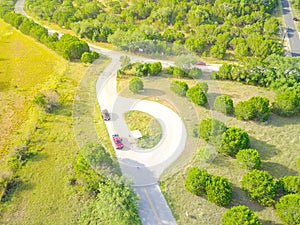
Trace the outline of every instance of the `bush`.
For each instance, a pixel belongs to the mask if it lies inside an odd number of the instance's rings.
[[[185,182],[185,186],[186,190],[187,190],[193,194],[200,196],[201,195],[205,195],[206,193],[206,185],[209,180],[210,180],[211,176],[206,170],[202,170],[197,167],[191,167],[189,171]]]
[[[194,67],[194,68],[189,69],[188,72],[187,76],[190,78],[192,78],[196,79],[201,77],[202,75],[203,74],[201,69],[199,68]]]
[[[44,112],[50,113],[60,106],[60,102],[59,101],[60,97],[58,93],[56,91],[52,90],[47,90],[49,91],[45,91],[34,97],[33,102],[44,110],[46,111]]]
[[[290,194],[282,197],[279,200],[276,204],[275,208],[277,208],[275,210],[278,216],[283,223],[289,225],[295,225],[300,224],[300,195],[296,194]]]
[[[142,80],[138,77],[133,77],[135,78],[132,78],[129,84],[129,90],[134,93],[138,93],[141,89],[142,91],[144,87]]]
[[[241,102],[238,103],[235,110],[235,114],[238,119],[247,120],[257,119],[258,120],[262,122],[266,121],[269,117],[270,113],[269,102],[268,98],[257,96],[251,98],[247,101]]]
[[[215,110],[226,114],[230,114],[233,113],[234,109],[233,102],[231,98],[229,96],[225,95],[220,95],[222,96],[217,96],[214,102],[214,106]]]
[[[246,149],[249,145],[250,142],[248,134],[240,128],[234,127],[230,127],[224,132],[222,136],[222,140],[221,145],[219,149],[219,152],[227,155],[234,156],[238,153],[238,151],[242,149]]]
[[[300,95],[294,90],[288,90],[284,91],[278,92],[275,98],[275,100],[272,104],[272,111],[277,114],[281,116],[289,116],[294,115],[300,112]]]
[[[222,139],[222,135],[226,130],[227,129],[226,125],[222,122],[216,119],[207,118],[209,119],[202,120],[199,126],[199,137],[203,138],[204,140],[209,141],[216,146],[220,146],[218,145],[220,144]]]
[[[206,191],[207,195],[206,196],[208,200],[220,206],[226,206],[231,202],[232,196],[232,188],[227,179],[222,177],[216,176],[212,176],[206,186]]]
[[[248,192],[250,199],[257,200],[261,205],[266,206],[271,206],[274,202],[276,191],[277,186],[275,178],[266,171],[256,170],[251,170],[246,173],[243,177],[241,182],[242,188],[243,190]]]
[[[233,206],[233,207],[227,210],[226,211],[223,216],[222,219],[222,224],[225,225],[262,225],[262,224],[259,220],[257,215],[251,210],[246,206]]]
[[[253,149],[243,149],[237,152],[236,157],[238,164],[244,168],[251,170],[253,169],[257,169],[260,167],[261,163],[261,159],[259,154],[257,150]]]
[[[100,55],[98,55],[100,54],[94,51],[91,52],[84,52],[81,57],[81,62],[86,63],[91,63],[98,58],[99,58]]]
[[[199,82],[195,85],[198,85],[206,94],[208,90],[208,84],[207,83],[202,81],[203,82]]]
[[[201,86],[195,85],[186,92],[187,97],[195,104],[200,106],[204,106],[208,101],[205,92],[199,87]]]
[[[186,96],[186,93],[188,89],[188,86],[186,82],[174,80],[174,81],[171,82],[170,87],[171,90],[178,95],[183,97]]]
[[[279,179],[279,183],[283,190],[284,194],[300,194],[300,177],[298,176],[285,176]]]

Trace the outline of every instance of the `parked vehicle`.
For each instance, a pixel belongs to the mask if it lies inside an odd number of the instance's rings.
[[[112,136],[114,144],[116,149],[122,149],[124,146],[121,140],[121,139],[118,134],[113,134]]]
[[[195,64],[201,66],[206,66],[206,62],[204,61],[200,61]]]
[[[110,115],[107,109],[103,109],[105,110],[102,110],[102,116],[105,121],[109,121],[111,119],[110,116]]]

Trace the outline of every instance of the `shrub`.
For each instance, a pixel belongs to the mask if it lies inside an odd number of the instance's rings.
[[[238,103],[235,110],[235,114],[238,119],[247,120],[256,119],[262,122],[266,121],[269,117],[270,113],[269,102],[268,98],[257,96],[251,98],[247,101],[241,102]]]
[[[198,85],[206,94],[208,90],[208,84],[207,83],[202,81],[203,82],[199,82],[195,85]]]
[[[243,177],[241,182],[243,190],[248,192],[250,199],[257,200],[261,205],[266,206],[271,206],[274,201],[277,185],[276,187],[276,182],[275,178],[266,171],[256,170],[251,170],[246,173]]]
[[[183,97],[186,96],[186,93],[188,89],[188,86],[186,82],[174,80],[174,81],[171,82],[170,87],[171,90],[178,95]]]
[[[293,225],[300,224],[300,209],[299,211],[300,205],[300,195],[296,194],[291,194],[281,197],[279,200],[276,204],[275,206],[276,210],[275,210],[277,214],[280,219],[284,224]]]
[[[232,196],[232,188],[227,179],[222,177],[216,176],[212,176],[206,186],[206,191],[207,195],[206,196],[208,200],[220,206],[226,206],[231,202]]]
[[[199,126],[199,137],[203,138],[204,140],[208,141],[210,140],[214,145],[218,146],[220,143],[222,139],[222,135],[226,130],[227,129],[226,125],[222,122],[216,119],[207,118],[209,119],[202,120]]]
[[[60,97],[58,93],[56,91],[52,90],[47,90],[49,91],[45,91],[34,97],[33,102],[44,110],[49,113],[53,112],[54,110],[60,106],[60,102],[59,101]]]
[[[278,92],[275,98],[275,100],[272,104],[272,111],[277,114],[281,116],[289,116],[294,115],[300,112],[300,95],[294,90],[288,90],[284,91]]]
[[[189,89],[188,90],[186,94],[189,99],[195,104],[200,106],[204,106],[208,101],[205,92],[199,87],[201,86],[196,85]]]
[[[284,192],[284,194],[300,194],[300,177],[298,176],[285,176],[281,178],[280,177],[279,182]]]
[[[195,78],[196,79],[201,77],[202,75],[202,70],[199,68],[194,67],[194,68],[189,69],[188,72],[187,76],[191,78]]]
[[[230,114],[233,113],[234,109],[233,102],[231,98],[229,96],[225,95],[220,95],[222,96],[217,96],[214,102],[214,106],[215,110],[226,114]]]
[[[201,195],[205,195],[206,193],[206,185],[208,181],[209,181],[211,177],[209,173],[205,170],[201,170],[200,168],[196,167],[191,167],[189,171],[185,182],[185,186],[186,190],[187,190],[193,194],[200,196]]]
[[[246,206],[233,206],[233,207],[227,210],[226,211],[223,216],[222,219],[222,224],[225,225],[262,225],[262,224],[259,220],[257,215],[251,210]]]
[[[260,167],[261,163],[261,159],[259,154],[257,150],[253,149],[243,149],[237,152],[236,157],[238,164],[244,168],[251,170],[253,169],[257,169]]]
[[[219,152],[221,153],[232,156],[235,156],[239,150],[244,149],[246,149],[249,145],[250,142],[248,134],[240,128],[234,127],[230,127],[223,133],[222,138],[221,147],[220,145]]]
[[[134,93],[138,93],[141,89],[142,91],[144,87],[142,80],[138,77],[133,77],[135,78],[132,78],[129,84],[129,90]]]
[[[84,52],[81,57],[81,62],[86,63],[92,63],[94,60],[93,55],[89,52]]]

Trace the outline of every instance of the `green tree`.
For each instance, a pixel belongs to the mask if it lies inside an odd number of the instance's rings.
[[[134,93],[138,93],[141,89],[142,91],[144,87],[142,80],[139,77],[135,77],[131,79],[129,83],[129,90]]]
[[[234,156],[238,153],[238,151],[242,149],[246,149],[249,145],[250,141],[248,134],[240,128],[234,127],[230,127],[223,133],[222,137],[222,141],[221,144],[219,148],[219,152],[227,155]]]
[[[256,169],[257,169],[260,167],[261,163],[261,158],[257,150],[253,149],[242,149],[241,151],[240,149],[236,155],[237,162],[240,166],[249,170]]]
[[[235,115],[237,119],[244,120],[250,120],[254,118],[255,116],[255,111],[254,107],[250,102],[246,101],[242,101],[238,103],[235,108]]]
[[[187,75],[188,77],[196,79],[201,77],[202,75],[202,70],[199,68],[194,67],[194,68],[189,69],[187,73],[188,73]]]
[[[135,224],[140,225],[142,224],[139,217],[137,204],[138,198],[129,184],[125,183],[121,178],[115,177],[112,179],[108,179],[104,182],[99,183],[97,194],[96,198],[91,199],[85,206],[82,211],[79,220],[80,224],[115,224],[122,225]]]
[[[181,81],[173,80],[170,85],[170,89],[175,93],[178,95],[183,97],[186,96],[186,93],[188,89],[188,86],[186,82]]]
[[[233,113],[234,108],[232,99],[229,96],[225,95],[219,95],[221,96],[217,96],[214,102],[214,106],[215,110],[226,114],[230,114]]]
[[[94,59],[93,55],[89,52],[84,52],[81,57],[81,62],[86,63],[91,63],[95,60]]]
[[[203,170],[198,167],[193,167],[189,169],[185,183],[185,188],[191,193],[199,196],[207,194],[206,193],[206,186],[209,181],[211,177],[211,175],[205,170]]]
[[[275,206],[276,210],[275,210],[278,216],[283,223],[289,225],[296,225],[300,224],[300,195],[296,194],[290,194],[282,197],[279,200],[276,204]]]
[[[249,101],[252,106],[253,104],[255,118],[262,122],[267,121],[270,115],[269,100],[265,97],[256,96],[251,98],[247,101]]]
[[[227,179],[222,177],[216,176],[212,176],[211,178],[206,185],[206,191],[207,195],[206,196],[208,200],[220,206],[226,206],[231,202],[232,196],[232,188],[230,184]]]
[[[223,59],[225,55],[226,51],[226,48],[222,46],[218,45],[213,45],[210,49],[210,54],[211,56],[219,59]]]
[[[150,75],[151,76],[157,76],[162,70],[162,66],[160,62],[156,62],[149,65],[149,67],[150,73],[149,71]]]
[[[222,219],[222,225],[262,225],[262,224],[259,220],[257,215],[251,210],[246,206],[245,206],[239,205],[241,206],[234,206],[227,210],[226,211],[223,216]]]
[[[276,187],[276,182],[275,178],[266,171],[256,170],[251,170],[246,173],[243,177],[241,182],[242,188],[243,190],[247,192],[250,198],[250,199],[257,200],[261,205],[266,206],[271,206],[274,202],[276,191],[277,185]]]
[[[187,97],[195,104],[200,106],[204,106],[208,101],[205,92],[199,87],[201,86],[195,85],[186,92]]]
[[[218,147],[220,145],[222,138],[223,133],[225,132],[227,128],[225,124],[222,122],[216,119],[209,118],[201,121],[201,122],[199,125],[199,133],[198,131],[199,137],[200,137],[207,141],[211,141],[211,143]]]

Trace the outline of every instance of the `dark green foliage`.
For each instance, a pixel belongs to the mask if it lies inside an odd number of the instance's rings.
[[[282,187],[284,194],[300,194],[300,177],[298,176],[285,176],[281,178],[280,177],[279,182],[281,187]]]
[[[216,176],[212,176],[211,178],[206,185],[206,191],[207,195],[206,196],[208,200],[220,206],[226,206],[231,202],[232,196],[232,188],[230,184],[227,179],[222,177]]]
[[[82,54],[85,52],[89,52],[89,47],[87,43],[78,39],[78,38],[68,34],[66,34],[62,36],[57,43],[56,47],[58,52],[65,58],[69,60],[72,60],[81,59]]]
[[[106,151],[102,145],[93,143],[88,143],[83,146],[80,150],[75,163],[74,168],[76,172],[76,177],[83,181],[84,185],[88,191],[93,192],[97,192],[99,183],[104,182],[107,175],[115,173],[115,169],[113,160],[111,159],[110,154]]]
[[[300,59],[296,57],[286,56],[274,55],[270,55],[263,60],[259,58],[246,58],[240,62],[240,65],[234,65],[224,64],[221,66],[219,71],[213,74],[213,77],[217,79],[225,79],[232,80],[258,86],[269,87],[273,89],[279,89],[281,93],[279,94],[283,94],[285,90],[293,90],[299,93],[300,91],[300,79],[298,75],[300,71]],[[292,104],[293,94],[290,92],[291,98],[285,95],[285,99],[291,99],[291,102],[288,104],[282,103],[278,105],[279,109],[287,107],[287,110]]]
[[[143,90],[144,86],[142,81],[139,77],[135,77],[131,79],[129,83],[129,90],[134,93],[138,93],[139,91]]]
[[[225,132],[227,128],[225,124],[222,122],[216,119],[209,118],[207,119],[202,120],[199,126],[199,133],[198,131],[199,137],[200,137],[207,141],[209,141],[213,144],[218,147],[220,145],[222,138],[223,133]]]
[[[239,150],[244,149],[245,149],[249,146],[250,140],[248,134],[240,128],[234,127],[230,127],[223,133],[222,138],[221,146],[219,148],[219,152],[233,157],[237,154]]]
[[[257,150],[253,149],[242,149],[241,151],[240,149],[236,155],[237,164],[238,163],[241,167],[248,169],[248,170],[257,169],[260,167],[261,163],[261,158]]]
[[[246,206],[239,205],[241,206],[234,206],[226,211],[223,216],[222,219],[222,225],[262,225],[262,224],[259,220],[257,215],[251,210]]]
[[[247,192],[250,198],[250,199],[257,200],[261,205],[266,206],[271,206],[274,202],[276,191],[277,185],[276,187],[276,182],[275,178],[266,171],[256,170],[251,170],[246,173],[243,177],[241,182],[242,188],[243,190]]]
[[[205,170],[201,169],[198,167],[191,167],[187,175],[187,177],[185,181],[185,188],[190,192],[193,194],[200,196],[206,194],[206,185],[210,179],[211,177],[211,175]]]
[[[235,110],[235,114],[238,119],[247,120],[256,119],[262,122],[266,121],[269,118],[270,114],[269,101],[268,99],[264,97],[256,96],[257,97],[253,97],[248,100],[243,102],[239,102],[236,106]]]
[[[276,212],[281,221],[285,224],[290,225],[296,225],[300,224],[300,195],[296,194],[290,194],[282,197],[279,200],[276,204]]]
[[[275,100],[272,104],[272,111],[277,114],[283,116],[289,116],[294,115],[300,112],[300,94],[295,90],[287,90],[283,91],[279,91],[276,96],[275,99]]]
[[[208,90],[208,86],[207,82],[202,81],[200,82],[199,82],[195,85],[198,85],[206,94]]]
[[[214,106],[215,110],[226,114],[230,114],[233,113],[234,108],[232,99],[229,96],[225,95],[220,95],[222,96],[217,96],[214,102]]]
[[[161,72],[162,68],[162,66],[160,62],[156,62],[154,63],[146,63],[137,65],[136,71],[136,75],[139,76],[156,76]]]
[[[195,104],[200,106],[204,106],[208,101],[205,92],[199,87],[201,86],[195,85],[186,92],[187,97]]]
[[[99,183],[97,190],[97,196],[89,201],[85,206],[82,211],[79,220],[80,224],[115,224],[124,225],[133,224],[140,225],[142,224],[139,217],[138,212],[137,202],[138,198],[130,186],[121,179],[117,177],[113,177],[112,179],[107,179],[103,182]]]
[[[84,52],[81,56],[81,62],[86,63],[91,63],[98,58],[99,58],[100,54],[99,56],[99,53],[93,51],[91,52]]]
[[[170,85],[170,89],[175,93],[178,95],[183,97],[186,96],[186,93],[188,89],[188,86],[186,82],[181,81],[173,80]]]

